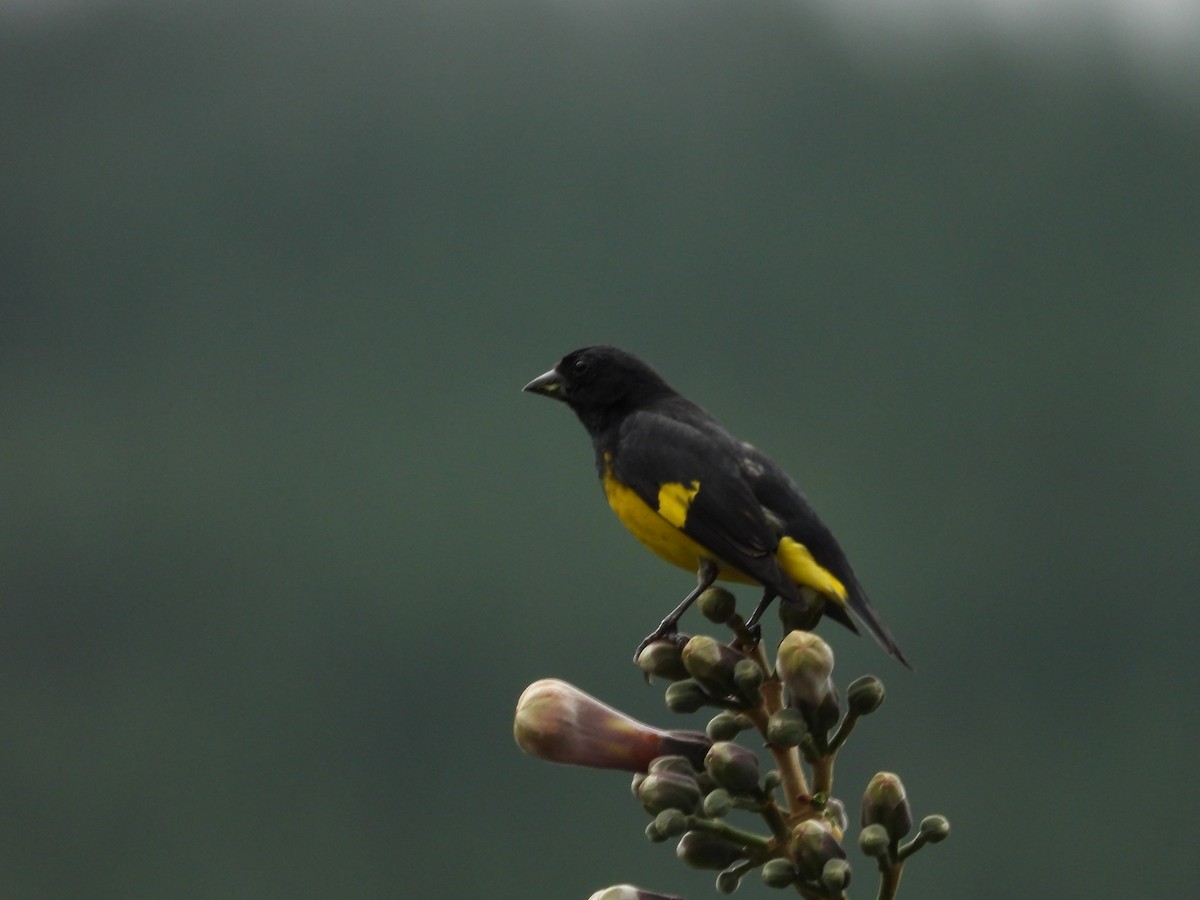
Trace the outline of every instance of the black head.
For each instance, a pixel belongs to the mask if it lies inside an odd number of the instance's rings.
[[[575,350],[561,359],[555,368],[530,382],[523,390],[540,394],[567,403],[589,427],[611,416],[631,411],[665,396],[670,396],[675,393],[650,366],[632,354],[611,346],[600,345]]]

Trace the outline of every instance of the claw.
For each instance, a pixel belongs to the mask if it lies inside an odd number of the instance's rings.
[[[633,660],[636,664],[641,654],[648,646],[656,641],[669,638],[676,639],[679,637],[676,624],[672,622],[662,624],[653,632],[645,637],[638,645],[633,656]]]

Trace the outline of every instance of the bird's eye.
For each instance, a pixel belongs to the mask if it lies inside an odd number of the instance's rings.
[[[589,369],[589,362],[585,359],[581,359],[574,360],[573,367],[575,374],[583,374]]]

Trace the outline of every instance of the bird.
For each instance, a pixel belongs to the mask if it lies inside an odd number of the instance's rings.
[[[678,634],[678,622],[693,601],[718,580],[760,585],[764,594],[745,626],[756,636],[761,634],[760,620],[774,599],[779,598],[785,626],[811,628],[823,614],[858,634],[855,618],[884,650],[909,669],[913,668],[866,594],[836,538],[786,471],[752,445],[735,437],[710,414],[672,388],[654,368],[632,353],[603,344],[570,351],[551,369],[525,385],[523,391],[561,401],[575,413],[592,440],[597,471],[606,499],[620,521],[640,542],[664,560],[696,573],[696,585],[639,645],[634,660],[649,643]]]

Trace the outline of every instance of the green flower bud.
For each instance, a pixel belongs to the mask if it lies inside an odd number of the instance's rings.
[[[767,772],[762,779],[762,787],[763,791],[768,793],[773,791],[780,787],[782,783],[782,777],[779,771],[774,769]]]
[[[793,631],[786,635],[779,647],[777,658],[777,671],[794,698],[815,705],[827,694],[834,663],[832,650],[825,641],[814,633]]]
[[[636,797],[641,783],[646,778],[646,773],[640,772],[635,772],[632,778],[631,787],[632,794]]]
[[[913,821],[911,810],[902,784],[898,776],[892,773],[880,772],[871,779],[863,796],[862,815],[861,821],[864,826],[879,824],[885,828],[891,841],[898,841],[912,829]]]
[[[588,900],[683,900],[675,895],[664,895],[643,890],[628,884],[609,887],[596,892]]]
[[[793,631],[786,635],[778,648],[777,667],[780,677],[789,690],[791,705],[800,710],[811,732],[824,735],[836,722],[838,717],[838,697],[831,677],[834,661],[832,651],[827,643],[814,633]]]
[[[665,772],[674,773],[685,778],[697,779],[699,774],[693,761],[683,755],[665,755],[655,759],[649,764],[647,772],[634,773],[631,784],[631,789],[634,796],[639,796],[639,791],[648,774],[652,774]],[[703,757],[699,764],[703,766]]]
[[[944,816],[935,814],[926,817],[920,822],[919,832],[928,843],[937,843],[943,840],[950,834],[950,824]]]
[[[701,791],[695,777],[665,769],[647,775],[638,787],[637,795],[644,809],[653,816],[667,809],[677,809],[688,815],[695,811],[701,799]]]
[[[670,838],[658,830],[657,820],[652,820],[646,827],[644,831],[647,840],[653,843],[663,843]]]
[[[739,733],[752,725],[746,717],[727,711],[722,711],[709,721],[706,728],[706,735],[712,740],[733,740]]]
[[[688,674],[682,663],[682,644],[674,640],[665,639],[652,642],[642,650],[637,659],[637,664],[648,678],[652,676],[673,682],[687,678]]]
[[[768,721],[767,728],[767,738],[768,742],[778,747],[791,747],[798,746],[802,741],[808,730],[807,726],[801,713],[797,710],[789,708],[783,708],[772,714]]]
[[[800,871],[807,880],[818,880],[826,863],[831,859],[845,859],[845,852],[834,835],[829,824],[822,819],[809,819],[798,824],[792,831],[793,846]]]
[[[859,847],[868,856],[875,858],[881,858],[887,854],[890,846],[890,839],[886,829],[881,824],[872,824],[862,829],[859,838]]]
[[[716,788],[705,796],[702,805],[702,811],[705,816],[711,818],[721,818],[728,814],[733,808],[733,799],[729,792],[723,788]]]
[[[831,858],[826,863],[821,874],[821,881],[831,895],[838,896],[850,885],[851,872],[849,863],[843,858]]]
[[[854,680],[847,689],[847,703],[850,711],[859,716],[867,715],[879,708],[885,697],[885,691],[882,681],[873,675],[865,675]]]
[[[738,661],[745,658],[742,654],[706,635],[698,635],[691,638],[684,647],[682,653],[683,663],[690,675],[704,686],[712,695],[722,697],[737,693],[737,686],[734,680],[734,669]]]
[[[734,674],[734,679],[738,686],[744,690],[757,690],[766,678],[762,668],[754,659],[744,658],[735,663]]]
[[[849,822],[845,804],[841,801],[837,799],[830,799],[827,803],[824,812],[824,816],[826,820],[833,828],[836,836],[840,837],[848,828]]]
[[[767,861],[762,867],[761,872],[762,881],[768,886],[775,888],[785,888],[791,885],[797,879],[797,874],[791,861],[785,858],[775,858]]]
[[[655,817],[654,824],[658,832],[668,838],[678,837],[688,830],[688,815],[678,809],[670,808],[662,811]]]
[[[734,870],[728,870],[720,873],[716,880],[716,888],[719,893],[726,894],[731,894],[735,892],[739,886],[742,873]]]
[[[765,677],[762,669],[755,660],[744,658],[735,663],[733,675],[734,682],[740,697],[750,705],[757,705],[761,699],[761,693],[760,689]]]
[[[736,613],[736,598],[731,592],[721,586],[711,586],[699,595],[696,601],[704,616],[715,624],[724,624]]]
[[[801,588],[799,601],[780,601],[779,608],[779,617],[782,624],[784,633],[797,630],[804,631],[812,631],[818,624],[824,611],[826,601],[823,596],[808,588]]]
[[[696,679],[689,678],[674,682],[668,686],[665,692],[666,705],[672,712],[686,714],[695,712],[711,702],[711,697]]]
[[[527,753],[549,761],[590,767],[645,771],[653,759],[667,753],[682,753],[698,765],[711,742],[704,736],[691,732],[668,732],[642,723],[614,709],[566,682],[555,679],[544,679],[530,685],[519,699],[514,721],[514,736],[519,746]]]
[[[687,758],[677,755],[664,755],[653,760],[647,769],[647,773],[655,773],[672,772],[687,778],[695,778],[696,772]]]
[[[745,857],[743,850],[738,845],[719,837],[700,831],[688,831],[681,837],[676,849],[677,857],[688,865],[698,869],[721,870]]]
[[[727,741],[719,741],[712,745],[705,757],[705,769],[717,783],[735,795],[756,795],[760,792],[759,783],[759,760],[754,752],[735,743]]]

